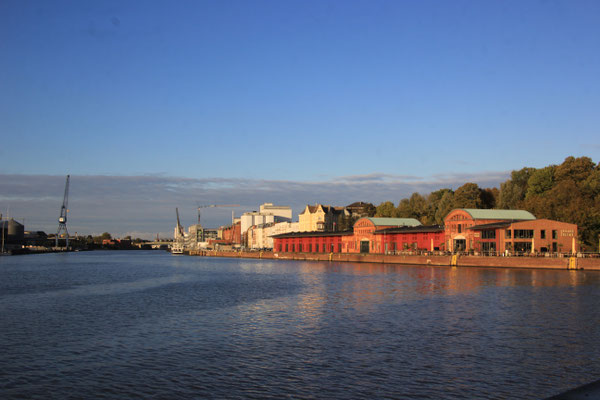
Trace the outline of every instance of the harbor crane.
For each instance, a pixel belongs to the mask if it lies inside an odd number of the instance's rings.
[[[176,208],[177,224],[177,232],[179,236],[179,238],[183,238],[184,236],[184,231],[183,227],[180,223],[179,213],[178,212],[178,208]]]
[[[211,205],[199,205],[197,209],[198,211],[198,225],[200,225],[201,219],[201,214],[200,210],[203,208],[225,207],[240,207],[240,205],[238,204],[226,204],[228,205],[220,204],[213,204]]]
[[[67,215],[69,211],[68,208],[68,197],[69,187],[70,175],[67,175],[66,180],[63,202],[61,207],[60,216],[58,220],[59,224],[55,239],[55,247],[58,247],[58,243],[61,232],[64,230],[66,242],[65,243],[65,248],[68,249],[69,245],[69,234],[67,228]]]

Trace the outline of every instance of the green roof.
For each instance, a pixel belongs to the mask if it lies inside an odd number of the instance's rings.
[[[535,220],[536,218],[534,215],[527,211],[523,210],[515,210],[493,209],[461,209],[470,214],[473,219],[506,220]]]
[[[418,226],[422,225],[417,219],[411,218],[364,218],[369,220],[376,226]]]

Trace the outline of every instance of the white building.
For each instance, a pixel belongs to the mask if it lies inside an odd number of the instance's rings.
[[[248,247],[252,249],[261,249],[263,248],[272,249],[274,244],[272,236],[285,233],[298,232],[299,230],[299,222],[281,222],[277,223],[253,226],[247,231],[248,243]]]
[[[259,212],[254,211],[242,214],[241,219],[241,234],[243,235],[252,226],[270,224],[280,222],[290,222],[292,219],[292,209],[288,206],[276,206],[271,203],[265,203],[260,206]]]
[[[265,203],[260,206],[259,212],[264,215],[274,215],[279,217],[284,218],[291,222],[292,218],[292,209],[288,206],[276,206],[271,203]]]

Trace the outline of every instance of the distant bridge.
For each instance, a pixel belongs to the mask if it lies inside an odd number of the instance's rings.
[[[141,248],[141,247],[145,246],[149,246],[153,249],[166,249],[164,250],[171,248],[173,242],[171,241],[153,241],[149,242],[144,242],[133,244],[135,245]]]

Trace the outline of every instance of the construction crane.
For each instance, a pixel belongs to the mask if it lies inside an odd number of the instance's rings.
[[[65,248],[68,249],[69,243],[69,236],[67,228],[67,215],[69,211],[68,208],[68,195],[69,187],[70,175],[67,175],[64,193],[64,196],[59,218],[58,220],[59,224],[55,240],[55,247],[58,247],[58,243],[61,232],[64,230],[66,239]]]
[[[197,209],[198,211],[198,225],[200,225],[201,219],[201,214],[200,210],[203,208],[225,207],[240,207],[240,205],[238,204],[230,204],[226,205],[220,204],[216,205],[215,204],[211,205],[199,205]]]

